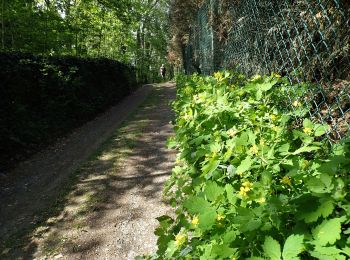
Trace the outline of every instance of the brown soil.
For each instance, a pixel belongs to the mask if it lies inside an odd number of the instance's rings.
[[[35,156],[15,169],[12,180],[1,185],[0,204],[0,236],[2,240],[0,258],[8,259],[134,259],[134,256],[155,252],[156,238],[153,233],[157,223],[155,218],[169,212],[169,208],[162,202],[161,194],[164,182],[170,174],[175,156],[174,152],[166,149],[165,140],[173,133],[169,122],[173,116],[168,104],[175,96],[175,84],[152,85],[145,86],[100,117],[89,123],[53,147]],[[149,97],[143,106],[137,109],[133,116],[126,121],[121,128],[121,124],[145,99]]]

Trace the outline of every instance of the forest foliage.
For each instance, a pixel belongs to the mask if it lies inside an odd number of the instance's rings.
[[[168,34],[168,21],[167,17],[168,1],[162,0],[0,0],[0,94],[1,98],[0,139],[1,144],[0,169],[5,169],[51,142],[100,113],[127,95],[141,83],[160,80],[159,69],[161,63],[166,63]]]
[[[158,71],[158,65],[165,62],[167,50],[167,13],[168,3],[164,0],[120,0],[116,1],[106,0],[1,0],[0,5],[1,42],[0,44],[2,51],[19,51],[37,54],[54,55],[73,55],[81,57],[102,57],[114,59],[124,63],[134,65],[150,77],[156,75]],[[153,74],[149,75],[150,70]]]

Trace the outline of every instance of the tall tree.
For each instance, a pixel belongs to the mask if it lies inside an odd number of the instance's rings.
[[[44,0],[1,0],[1,50],[17,50],[35,53],[57,55],[71,55],[95,57],[109,57],[139,67],[141,74],[156,75],[159,63],[164,63],[167,50],[167,18],[168,0]]]

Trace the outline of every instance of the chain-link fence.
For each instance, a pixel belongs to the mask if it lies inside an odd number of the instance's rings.
[[[292,83],[309,82],[315,86],[306,92],[302,101],[310,108],[310,117],[315,120],[327,123],[333,128],[329,136],[331,140],[340,139],[350,131],[350,0],[313,0],[309,1],[297,0],[207,0],[199,10],[194,19],[188,42],[184,51],[184,67],[187,73],[197,72],[207,74],[223,68],[238,69],[249,75],[259,73],[277,72],[283,76],[287,76]],[[291,91],[290,104],[294,101],[292,87]]]

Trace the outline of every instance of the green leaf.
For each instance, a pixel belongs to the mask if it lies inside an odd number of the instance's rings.
[[[171,258],[177,249],[177,247],[174,240],[173,240],[169,242],[166,250],[165,255],[167,259],[171,259]]]
[[[327,125],[316,124],[314,127],[314,131],[315,131],[314,135],[317,137],[324,135],[328,131],[330,127]]]
[[[281,248],[279,242],[273,239],[272,237],[268,236],[267,236],[263,245],[263,249],[266,256],[269,257],[270,257],[271,260],[280,260],[281,258]]]
[[[203,231],[209,230],[215,224],[216,220],[216,215],[217,215],[215,210],[211,209],[207,211],[202,213],[198,216],[199,220],[199,222],[198,227]]]
[[[257,86],[260,90],[265,91],[267,91],[271,89],[277,82],[278,81],[273,81],[271,82],[266,82],[259,84],[257,84]]]
[[[335,219],[325,220],[318,226],[312,230],[312,234],[317,244],[318,244],[322,246],[326,246],[328,244],[333,245],[336,241],[340,239],[341,229],[341,222],[342,222],[340,218],[333,218]]]
[[[290,148],[290,144],[288,143],[281,145],[278,149],[277,151],[282,154],[288,154],[289,148]]]
[[[258,91],[257,89],[256,96],[256,100],[259,100],[257,101],[261,100],[262,96],[263,93],[261,89],[259,89]]]
[[[239,166],[237,168],[237,173],[240,174],[245,172],[249,170],[252,164],[252,160],[251,157],[248,156],[245,160],[243,160]]]
[[[231,243],[236,239],[237,235],[238,232],[234,230],[229,230],[231,231],[226,231],[226,232],[223,236],[223,241],[224,243],[229,244]]]
[[[211,209],[211,205],[210,202],[206,201],[204,198],[191,196],[185,201],[183,205],[187,209],[189,213],[194,214],[203,213]]]
[[[266,260],[266,259],[261,257],[257,257],[253,256],[253,257],[246,258],[246,260]]]
[[[254,230],[258,229],[262,224],[262,222],[260,218],[253,218],[251,219],[250,219],[245,223],[240,226],[240,228],[239,228],[241,232],[253,231]]]
[[[259,215],[259,212],[255,212],[251,209],[242,207],[238,207],[240,208],[237,208],[237,215],[234,219],[234,223],[239,225],[239,230],[242,232],[252,231],[258,229],[261,225],[262,223],[260,218],[257,218],[257,215]]]
[[[332,190],[334,186],[332,183],[332,177],[325,173],[323,173],[319,176],[311,177],[309,181],[306,182],[306,184],[308,188],[311,192],[318,193],[330,193]]]
[[[227,258],[232,256],[236,253],[237,249],[230,248],[228,245],[224,244],[222,245],[213,245],[212,250],[212,255],[213,255],[220,258],[218,259],[222,259]]]
[[[306,152],[310,152],[313,151],[318,150],[321,148],[317,146],[304,146],[300,148],[293,152],[292,154],[295,155]]]
[[[236,142],[236,146],[247,146],[249,144],[248,139],[249,141],[249,137],[247,132],[243,132],[240,136],[241,137],[237,138]]]
[[[342,249],[342,250],[346,255],[350,257],[350,247],[347,246]]]
[[[174,137],[170,137],[170,139],[169,137],[166,143],[168,149],[171,149],[177,146],[178,143],[177,142]]]
[[[290,260],[299,259],[297,256],[303,251],[304,247],[303,243],[304,237],[303,235],[290,235],[285,242],[282,254],[283,260]]]
[[[305,119],[303,123],[303,127],[305,128],[309,128],[313,129],[313,125],[314,126],[311,120],[307,119]]]
[[[220,161],[215,159],[211,159],[208,164],[204,165],[202,169],[203,170],[203,174],[205,175],[209,175],[215,171],[219,165],[220,163]]]
[[[329,216],[333,212],[334,208],[334,204],[332,200],[327,200],[323,202],[322,202],[318,208],[317,209],[317,210],[309,212],[302,212],[300,218],[300,219],[304,219],[306,223],[310,223],[315,222],[317,221],[319,217],[323,216],[325,218]]]
[[[221,187],[215,182],[209,181],[206,185],[205,190],[204,192],[208,200],[213,201],[215,201],[218,197],[224,193],[224,189]]]
[[[313,250],[310,254],[316,258],[319,259],[324,260],[322,259],[329,260],[344,260],[347,258],[343,255],[341,255],[342,251],[334,246],[332,247],[323,247],[319,245],[316,245],[314,251]]]
[[[234,188],[233,187],[231,184],[226,184],[225,188],[227,200],[233,205],[236,205],[237,199]]]

